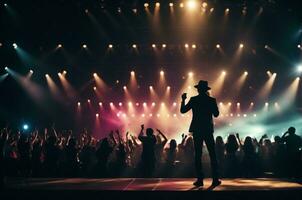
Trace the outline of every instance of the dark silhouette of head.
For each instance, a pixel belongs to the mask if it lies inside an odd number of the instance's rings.
[[[275,143],[281,143],[282,141],[281,142],[281,137],[279,136],[275,136],[274,139]]]
[[[146,131],[146,135],[150,137],[151,135],[152,137],[154,132],[152,128],[147,128]]]
[[[217,136],[216,139],[216,145],[220,145],[218,146],[224,145],[223,138],[221,136]]]
[[[170,148],[171,150],[174,149],[172,150],[176,149],[177,145],[177,143],[175,139],[172,139],[170,142]]]
[[[291,135],[295,134],[296,129],[294,127],[290,127],[288,130],[289,135]]]
[[[203,80],[200,80],[198,84],[193,87],[197,88],[198,93],[200,94],[207,93],[209,89],[210,90],[212,88],[208,87],[208,82]]]

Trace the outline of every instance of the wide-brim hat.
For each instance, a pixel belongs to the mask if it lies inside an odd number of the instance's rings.
[[[208,82],[203,80],[200,80],[197,85],[193,86],[196,88],[198,88],[206,90],[210,90],[211,89],[208,85]]]

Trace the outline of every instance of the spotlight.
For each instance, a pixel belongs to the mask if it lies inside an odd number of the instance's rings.
[[[248,75],[248,72],[246,71],[245,70],[244,75]]]
[[[190,77],[192,77],[194,75],[193,72],[189,72],[188,75]]]
[[[226,71],[222,71],[222,75],[226,75]]]
[[[97,73],[93,73],[93,76],[96,77],[97,77]]]
[[[132,45],[133,48],[137,48],[137,45],[135,44]]]
[[[63,75],[59,72],[58,75],[59,76]]]
[[[8,67],[5,67],[6,72],[8,69]]]
[[[184,6],[184,4],[182,3],[180,3],[180,8],[183,8]]]
[[[47,74],[45,74],[45,77],[49,77],[49,75]]]
[[[239,46],[241,48],[243,48],[244,46],[241,42]]]
[[[152,90],[153,88],[153,86],[149,86],[149,89]]]
[[[162,101],[161,106],[164,106],[166,104],[163,102]]]
[[[218,104],[221,106],[224,104],[221,102]]]
[[[98,112],[96,115],[97,119],[99,116]]]
[[[266,101],[265,106],[268,106],[270,104],[267,102]]]
[[[297,48],[299,48],[300,50],[301,46],[300,43],[299,45],[298,43]]]
[[[216,48],[219,49],[220,48],[220,44],[216,44]]]
[[[269,75],[271,75],[271,72],[268,70],[266,73]]]
[[[112,106],[113,106],[113,102],[110,102],[109,105]]]
[[[102,106],[102,102],[99,102],[99,106]]]
[[[132,101],[128,102],[128,106],[132,106],[132,102],[130,102]]]
[[[62,48],[62,44],[58,44],[57,47],[58,48]]]
[[[174,107],[178,105],[177,104],[175,101],[173,104]]]
[[[86,46],[88,45],[84,44],[81,46],[85,49],[88,47]]]
[[[23,130],[25,130],[25,131],[29,129],[29,125],[25,124],[23,126]]]
[[[144,7],[147,8],[148,8],[149,4],[148,3],[144,3]]]
[[[123,89],[126,90],[128,88],[125,86],[123,86]]]
[[[187,3],[187,5],[188,9],[192,10],[196,8],[197,4],[196,1],[192,0],[189,0]]]
[[[112,49],[110,48],[113,48],[113,46],[114,45],[110,44],[109,43],[108,48]]]
[[[130,76],[132,76],[136,75],[135,74],[134,70],[133,72],[132,70],[130,74],[132,75]]]
[[[230,106],[233,104],[230,102],[227,104]]]
[[[4,6],[7,7],[7,5],[8,4],[4,3]]]
[[[238,101],[237,106],[240,106],[240,103]]]
[[[154,44],[151,45],[153,46],[151,47],[156,48],[156,45]]]
[[[252,115],[255,117],[257,117],[257,114]]]
[[[63,75],[66,75],[67,73],[67,71],[65,69],[63,72]]]
[[[162,44],[162,47],[165,48],[166,48],[166,44]]]
[[[161,77],[162,76],[164,75],[164,71],[162,69],[160,72]]]
[[[79,106],[82,104],[79,102],[76,104]]]
[[[155,102],[152,102],[152,106],[154,107],[156,105]]]
[[[189,46],[186,42],[185,47],[186,48],[190,47]]]
[[[19,48],[18,47],[16,43],[13,43],[13,48],[15,49]]]
[[[167,86],[167,90],[170,90],[171,87],[169,86]]]
[[[89,103],[92,101],[89,99],[86,101]]]
[[[121,107],[122,106],[122,102],[119,102],[119,106]]]
[[[214,8],[211,8],[210,10],[211,14],[214,10]]]
[[[206,8],[208,4],[205,2],[203,2],[202,5],[203,8]]]
[[[143,106],[146,107],[147,105],[146,101],[145,103],[144,101]]]
[[[300,73],[302,73],[302,65],[298,65],[297,67],[297,71]]]
[[[169,3],[169,6],[172,7],[173,7],[173,3]]]
[[[32,74],[33,74],[33,70],[30,70],[29,73]]]
[[[270,47],[267,45],[266,44],[264,48],[267,49]]]
[[[95,87],[92,89],[97,90],[97,88]]]
[[[225,11],[225,13],[229,13],[230,9],[228,8],[226,8]]]
[[[195,49],[196,47],[196,45],[194,44],[192,44],[192,48]]]
[[[252,102],[251,101],[250,106],[253,106],[255,104]]]
[[[159,7],[160,5],[160,3],[158,1],[155,5],[157,6],[155,7]]]

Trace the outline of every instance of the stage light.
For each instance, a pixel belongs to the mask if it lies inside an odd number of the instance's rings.
[[[190,47],[189,46],[186,42],[185,47],[186,48]]]
[[[98,112],[96,115],[97,119],[99,116]]]
[[[59,76],[63,75],[59,72],[58,75]]]
[[[150,112],[149,117],[152,117],[154,115],[151,113]]]
[[[148,3],[144,3],[144,7],[147,8],[148,8],[149,4]]]
[[[128,88],[125,86],[123,86],[123,89],[126,90]]]
[[[16,43],[13,43],[13,48],[15,49],[19,48],[18,47]]]
[[[82,104],[79,102],[76,104],[79,106]]]
[[[57,47],[58,48],[62,48],[62,44],[58,44]]]
[[[246,116],[247,118],[247,114],[243,114],[244,119]]]
[[[169,86],[167,86],[167,90],[170,90],[171,87]]]
[[[182,3],[180,3],[180,8],[183,8],[184,6],[184,4]]]
[[[155,102],[152,102],[152,106],[154,107],[156,105]]]
[[[102,106],[102,102],[99,102],[99,106]]]
[[[231,113],[230,116],[233,117],[233,113]]]
[[[164,75],[164,71],[162,69],[160,72],[161,77],[162,76]]]
[[[188,9],[192,10],[196,8],[197,6],[197,4],[195,0],[189,0],[187,3],[187,5]]]
[[[63,70],[63,75],[66,75],[67,73],[67,71],[65,70]]]
[[[244,47],[244,44],[240,43],[239,47],[242,48]]]
[[[165,48],[166,48],[166,44],[162,44],[162,47]]]
[[[169,3],[169,6],[172,7],[173,7],[174,4],[173,3]]]
[[[230,106],[233,104],[230,102],[227,104]]]
[[[153,86],[149,86],[149,89],[152,90],[153,88]]]
[[[211,8],[210,10],[211,14],[214,10],[214,8]]]
[[[196,45],[194,44],[192,44],[192,48],[195,49],[196,47]]]
[[[278,73],[273,73],[273,76],[276,76],[277,74]]]
[[[131,71],[131,76],[135,76],[135,72],[133,71]]]
[[[265,106],[269,106],[269,103],[267,102],[266,101]]]
[[[216,44],[216,48],[219,49],[220,48],[220,44]]]
[[[267,49],[270,47],[267,45],[266,44],[264,48]]]
[[[109,43],[108,48],[112,49],[110,48],[113,48],[113,46],[114,45],[110,44]]]
[[[147,105],[146,101],[145,103],[144,101],[143,106],[146,107]]]
[[[297,67],[297,71],[300,73],[302,73],[302,65],[298,65]]]
[[[30,70],[29,73],[32,74],[33,74],[33,70]]]
[[[130,102],[132,101],[128,102],[128,106],[132,106],[132,102]]]
[[[252,115],[255,117],[257,117],[257,114]]]
[[[153,46],[151,47],[156,48],[156,45],[154,44],[151,45]]]
[[[86,46],[88,45],[84,44],[81,46],[85,49],[88,47]]]
[[[226,71],[222,71],[222,75],[226,75]]]
[[[221,102],[218,104],[221,106],[224,104]]]
[[[139,106],[139,103],[138,102],[134,105]]]
[[[112,106],[113,106],[113,102],[110,102],[109,105]]]
[[[240,105],[239,101],[237,104],[237,107],[241,106]]]
[[[189,77],[193,77],[194,73],[193,75],[193,72],[189,72],[188,75]]]
[[[49,77],[49,75],[47,74],[45,74],[45,77]]]
[[[25,131],[29,129],[29,125],[25,124],[23,126],[23,130],[25,130]]]
[[[252,102],[251,101],[250,106],[254,106],[254,103]]]
[[[8,69],[8,67],[3,68],[7,71]]]
[[[248,75],[248,72],[246,71],[245,70],[244,75]]]
[[[228,8],[226,8],[225,11],[225,13],[229,13],[230,9]]]
[[[300,43],[299,45],[296,46],[300,49],[301,47]]]
[[[177,104],[175,101],[173,104],[174,107],[178,105]]]
[[[164,106],[166,104],[163,102],[162,101],[161,106]]]
[[[119,106],[122,106],[122,104],[123,103],[119,102]]]
[[[145,114],[140,115],[143,117],[145,117]]]
[[[97,77],[97,73],[93,73],[93,76],[96,77]]]
[[[92,89],[97,90],[97,88],[95,87]]]
[[[158,2],[154,5],[157,7],[161,6],[160,5],[160,3]]]
[[[265,73],[267,73],[267,75],[271,76],[272,74],[269,70]]]
[[[137,48],[137,45],[135,44],[132,45],[133,48]]]
[[[86,101],[89,103],[92,101],[89,99]]]
[[[5,2],[4,6],[7,7],[7,4]]]

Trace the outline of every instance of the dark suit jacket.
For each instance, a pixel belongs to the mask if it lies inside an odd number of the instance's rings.
[[[217,117],[218,117],[219,113],[218,107],[216,101],[216,99],[211,97],[206,94],[200,94],[197,96],[191,97],[191,98],[187,104],[185,106],[185,102],[182,102],[180,111],[181,113],[185,113],[192,109],[193,116],[189,130],[189,132],[201,132],[201,134],[206,134],[213,133],[214,131],[213,124],[213,120],[212,116]]]

